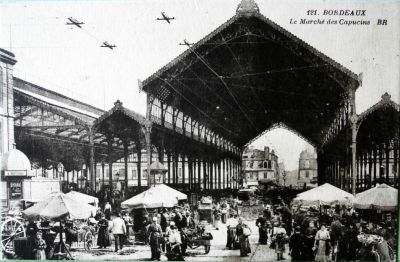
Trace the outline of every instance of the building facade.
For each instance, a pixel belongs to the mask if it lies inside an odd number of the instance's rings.
[[[298,187],[313,187],[317,185],[318,181],[318,174],[317,157],[316,153],[312,152],[308,150],[303,150],[300,154],[299,160],[298,179],[297,183]]]
[[[278,157],[273,150],[268,147],[264,147],[264,150],[260,150],[250,146],[245,149],[243,153],[242,159],[243,175],[243,187],[257,186],[261,182],[274,181],[278,180],[279,176],[279,172]]]

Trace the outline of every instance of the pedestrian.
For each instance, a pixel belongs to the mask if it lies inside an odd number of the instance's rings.
[[[126,239],[129,243],[130,233],[130,228],[133,228],[133,220],[129,214],[128,211],[125,211],[123,217],[122,217],[125,223],[126,229]]]
[[[355,226],[355,224],[351,223],[350,223],[347,228],[346,232],[345,233],[345,237],[347,244],[347,253],[346,260],[349,261],[355,261],[357,258],[357,254],[359,253],[360,243],[358,240],[358,232]]]
[[[294,233],[290,238],[289,245],[289,249],[292,261],[304,261],[303,256],[304,241],[305,239],[304,235],[301,232],[301,228],[300,226],[296,226],[294,232]]]
[[[37,232],[36,233],[36,238],[34,242],[34,249],[33,247],[34,256],[35,260],[46,260],[46,255],[45,251],[46,247],[46,243],[44,239],[42,237],[42,233],[43,232],[39,231]]]
[[[215,230],[219,230],[221,223],[221,212],[218,206],[214,209],[213,213],[214,217],[214,227],[217,229]]]
[[[233,213],[229,219],[228,217],[227,224],[227,242],[226,247],[229,249],[235,248],[236,232],[236,227],[238,224],[237,214],[235,212],[234,215]]]
[[[305,235],[304,252],[304,256],[303,254],[304,261],[313,261],[315,257],[313,246],[314,248],[314,243],[315,237],[317,230],[314,225],[313,221],[310,221],[309,226],[305,231]]]
[[[186,211],[184,218],[183,216],[182,228],[195,228],[195,222],[192,216],[191,215],[190,211]]]
[[[174,224],[171,224],[170,229],[169,227],[168,242],[168,249],[167,254],[168,260],[172,260],[183,261],[183,252],[181,248],[182,242],[181,235],[177,228]]]
[[[272,236],[272,240],[275,244],[274,245],[275,252],[277,255],[277,260],[284,260],[283,254],[285,251],[285,243],[286,245],[288,239],[286,231],[282,224],[280,222],[276,222],[273,229]]]
[[[111,242],[109,233],[108,229],[109,227],[109,223],[104,214],[101,214],[100,221],[99,219],[98,225],[99,229],[98,230],[98,235],[97,244],[99,247],[100,248],[106,248],[111,245]]]
[[[330,243],[330,236],[329,232],[326,227],[325,223],[322,223],[319,231],[317,231],[314,242],[314,249],[312,250],[316,250],[316,252],[315,261],[320,262],[327,262],[329,261]]]
[[[178,209],[177,207],[175,210],[173,221],[175,222],[175,224],[179,231],[182,229],[183,217],[181,213]]]
[[[236,227],[236,235],[238,236],[240,245],[240,256],[243,257],[247,256],[251,251],[249,240],[248,238],[251,234],[251,230],[247,224],[243,223],[242,217],[238,219],[238,224]]]
[[[104,213],[107,220],[111,220],[111,214],[112,208],[110,203],[108,202],[106,202],[104,209]]]
[[[167,210],[165,207],[162,211],[161,216],[160,226],[161,226],[163,232],[166,232],[166,228],[168,227],[168,223],[169,217],[167,211]]]
[[[333,216],[333,220],[330,227],[331,247],[334,253],[334,255],[337,255],[336,249],[337,251],[338,244],[341,239],[343,227],[342,223],[340,221],[339,216],[335,215]]]
[[[120,214],[117,211],[116,216],[117,217],[113,219],[112,224],[112,234],[114,235],[115,243],[115,252],[119,251],[118,250],[118,247],[121,251],[123,247],[123,244],[126,232],[126,228],[124,220],[122,219]]]
[[[34,245],[36,238],[36,234],[39,230],[37,224],[31,219],[30,219],[27,225],[26,230],[27,240],[30,247],[32,247],[29,251],[31,252],[28,255],[29,258],[34,258],[34,253],[32,249],[34,246]]]
[[[264,216],[263,213],[256,221],[256,225],[259,229],[259,244],[264,245],[268,244],[267,243],[268,237],[267,226],[266,224],[267,220]]]
[[[153,217],[152,222],[148,229],[149,238],[149,242],[151,250],[151,260],[160,260],[161,250],[161,241],[162,231],[161,227],[157,222],[157,217]]]

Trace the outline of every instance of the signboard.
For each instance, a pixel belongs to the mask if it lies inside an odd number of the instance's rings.
[[[9,198],[10,200],[15,199],[21,199],[22,197],[22,181],[13,181],[9,182]]]
[[[27,176],[27,170],[13,170],[11,171],[4,171],[4,176],[7,177],[23,177]]]

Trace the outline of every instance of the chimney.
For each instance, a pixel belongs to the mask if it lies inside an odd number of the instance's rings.
[[[268,157],[269,153],[269,147],[265,146],[264,149],[265,157]]]

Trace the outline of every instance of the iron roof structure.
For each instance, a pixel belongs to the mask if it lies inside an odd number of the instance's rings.
[[[240,3],[234,16],[201,40],[191,46],[183,53],[142,82],[141,88],[150,95],[164,103],[170,105],[194,119],[237,146],[242,147],[265,130],[281,122],[318,147],[324,144],[324,132],[334,120],[350,95],[360,84],[358,76],[305,42],[262,15],[254,1],[245,0]]]

